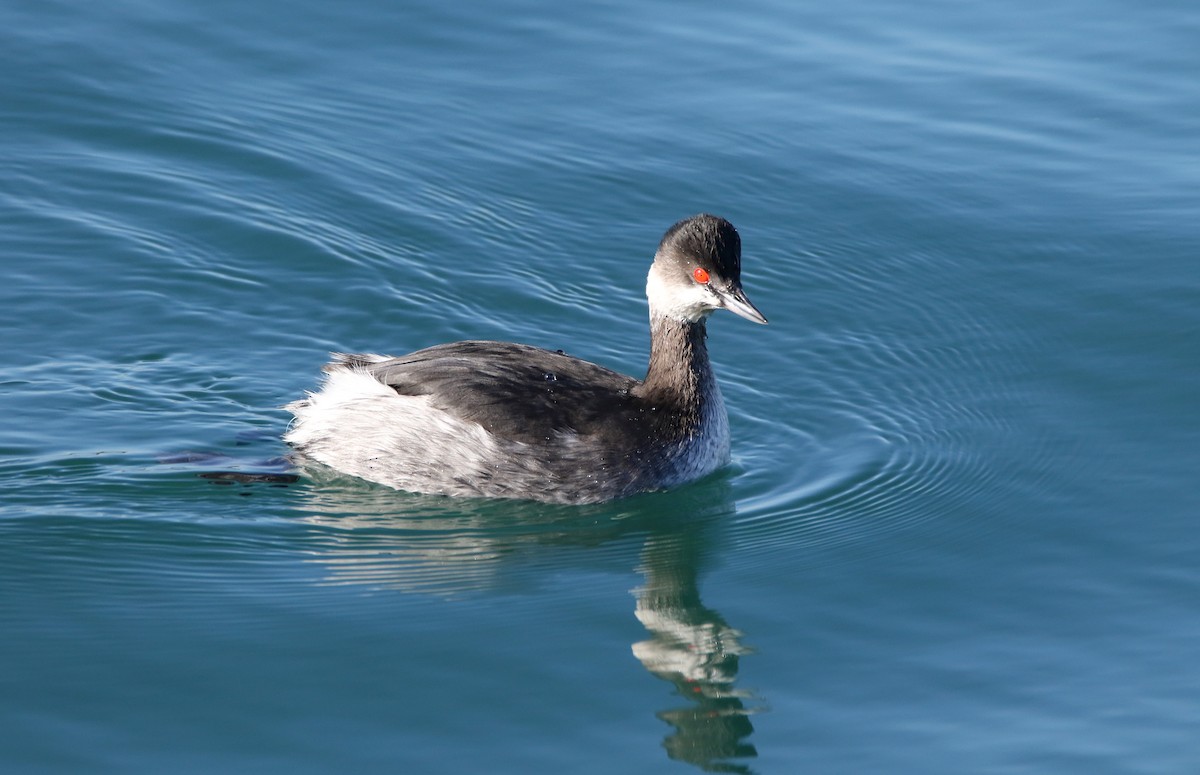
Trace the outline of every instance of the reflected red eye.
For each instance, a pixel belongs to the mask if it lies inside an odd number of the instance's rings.
[[[693,278],[699,283],[704,284],[708,284],[710,280],[710,275],[704,268],[698,267],[693,271]]]

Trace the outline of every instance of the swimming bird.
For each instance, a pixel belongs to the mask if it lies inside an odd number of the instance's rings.
[[[642,492],[668,488],[701,478],[726,464],[731,456],[728,417],[706,348],[706,321],[711,313],[722,308],[762,325],[768,321],[746,296],[741,285],[741,238],[733,225],[723,218],[703,213],[677,222],[664,233],[647,278],[651,341],[647,373],[642,381],[560,352],[509,342],[465,341],[435,346],[398,357],[370,354],[333,354],[320,389],[286,406],[295,416],[284,438],[300,455],[339,471],[401,490],[452,496],[512,498],[575,504],[601,502]]]

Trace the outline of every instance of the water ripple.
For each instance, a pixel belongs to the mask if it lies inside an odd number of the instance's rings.
[[[1020,426],[1022,393],[1012,388],[1022,372],[1012,353],[1014,336],[988,348],[987,327],[1005,324],[1001,315],[989,320],[966,314],[952,298],[910,300],[872,296],[872,276],[848,270],[826,287],[860,286],[864,303],[856,312],[865,320],[878,320],[877,328],[827,326],[804,337],[789,357],[806,364],[803,374],[786,387],[740,376],[734,382],[735,423],[754,427],[750,442],[741,446],[738,459],[749,494],[738,502],[737,539],[746,561],[759,554],[856,544],[887,553],[889,536],[911,530],[953,531],[964,528],[944,522],[944,517],[969,504],[1002,503],[1007,484],[1001,477],[996,450],[1014,450],[1013,435],[1028,432],[1023,464],[1037,467],[1043,453],[1036,434]],[[740,406],[780,408],[778,415],[749,416]],[[986,520],[974,520],[966,530],[987,531]],[[944,323],[947,319],[971,322],[967,330]],[[817,310],[824,290],[819,287],[814,295]],[[754,395],[752,400],[737,401],[738,392]],[[945,271],[935,263],[926,271]]]

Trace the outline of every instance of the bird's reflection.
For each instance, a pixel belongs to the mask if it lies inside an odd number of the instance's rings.
[[[635,566],[644,579],[635,590],[635,614],[649,636],[633,644],[632,651],[649,672],[676,687],[670,705],[655,715],[674,729],[662,741],[669,757],[714,772],[750,772],[740,761],[758,755],[747,739],[752,734],[750,695],[735,687],[740,657],[748,653],[740,632],[728,625],[722,615],[701,602],[699,576],[734,511],[726,481],[720,478],[675,492],[649,495],[597,507],[558,507],[529,503],[461,500],[399,494],[376,487],[322,486],[305,490],[307,521],[323,530],[316,560],[326,567],[328,580],[451,595],[472,591],[502,589],[524,575],[517,570],[529,560],[537,565],[549,560],[561,568],[562,553],[583,550],[586,558],[573,557],[571,562],[617,561],[626,568]]]
[[[745,741],[753,731],[745,701],[749,695],[735,687],[740,657],[749,651],[740,643],[741,633],[728,625],[718,612],[702,604],[697,583],[701,546],[697,545],[696,534],[687,532],[671,535],[651,535],[646,541],[641,569],[647,582],[636,591],[636,616],[651,635],[649,639],[633,644],[633,653],[651,673],[673,684],[685,702],[656,715],[676,729],[663,742],[669,756],[698,766],[706,771],[749,772],[748,768],[728,760],[757,756],[754,746]]]

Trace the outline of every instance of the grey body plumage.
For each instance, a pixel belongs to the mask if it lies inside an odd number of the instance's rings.
[[[408,491],[461,496],[504,497],[568,503],[597,502],[681,484],[709,473],[729,461],[728,419],[707,353],[705,320],[713,310],[724,307],[757,322],[767,322],[746,299],[740,286],[740,239],[730,223],[707,214],[681,221],[665,233],[646,284],[651,311],[651,356],[646,378],[642,381],[559,352],[513,343],[470,341],[435,346],[400,357],[339,354],[327,367],[323,389],[287,406],[297,416],[284,438],[302,455],[345,473]]]

